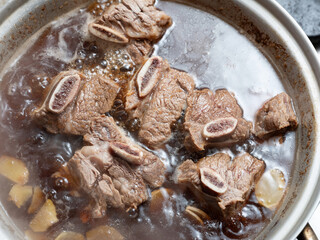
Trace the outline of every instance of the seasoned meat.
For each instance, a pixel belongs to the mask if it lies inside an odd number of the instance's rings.
[[[114,162],[114,163],[107,171],[108,175],[112,178],[115,188],[118,189],[122,199],[122,202],[127,206],[135,207],[139,206],[142,202],[146,201],[148,197],[145,184],[141,176],[125,162],[123,160],[119,160]]]
[[[93,212],[93,217],[100,217],[104,215],[107,206],[118,208],[123,208],[136,207],[148,199],[146,186],[142,178],[127,163],[111,154],[108,143],[105,144],[93,146],[86,146],[75,153],[73,157],[69,160],[68,165],[72,173],[78,181],[82,189],[95,200],[95,206]]]
[[[224,178],[228,185],[228,189],[226,193],[219,196],[219,205],[223,210],[227,208],[227,211],[235,210],[236,205],[242,205],[238,203],[246,201],[254,187],[254,185],[259,179],[263,173],[265,168],[264,162],[255,158],[248,153],[235,157],[232,162],[228,154],[219,153],[212,156],[201,159],[198,163],[199,170],[204,167],[208,167],[215,170],[221,176]]]
[[[243,205],[247,200],[255,185],[263,173],[265,168],[265,163],[246,153],[236,157],[231,161],[230,155],[223,153],[217,153],[217,154],[203,158],[197,164],[190,160],[185,161],[176,169],[175,176],[175,181],[181,184],[190,183],[191,189],[195,191],[196,196],[211,200],[206,204],[218,205],[224,216],[230,216],[239,211]],[[206,198],[207,195],[211,195],[211,198]],[[227,185],[224,187],[221,185],[223,184]]]
[[[131,43],[126,46],[126,50],[128,53],[128,54],[132,60],[136,65],[137,68],[143,64],[151,53],[152,53],[153,49],[153,47],[150,41],[144,40],[133,40],[135,41],[131,41]]]
[[[95,200],[95,205],[93,209],[93,217],[100,217],[104,215],[107,206],[122,208],[136,207],[147,200],[147,189],[146,184],[152,187],[160,187],[164,181],[165,166],[157,156],[141,147],[130,139],[121,128],[117,126],[112,117],[107,117],[103,115],[92,120],[89,132],[84,137],[84,142],[89,146],[84,146],[81,150],[77,151],[68,164],[69,168],[78,181],[81,188]]]
[[[208,147],[216,147],[229,146],[233,144],[242,142],[248,138],[250,134],[252,126],[252,123],[242,118],[242,110],[232,94],[226,90],[218,90],[214,93],[208,89],[194,91],[188,98],[187,103],[188,106],[186,111],[184,127],[187,131],[187,135],[185,141],[185,145],[191,150],[201,151]]]
[[[100,173],[90,161],[90,159],[86,159],[84,155],[79,151],[75,153],[73,157],[69,162],[68,166],[70,167],[71,171],[78,181],[82,188],[86,190],[87,191],[91,191],[91,190],[94,186],[96,181],[100,174]]]
[[[298,123],[294,110],[292,106],[292,100],[287,94],[283,92],[274,97],[266,102],[258,111],[256,115],[254,133],[257,137],[262,138],[267,138],[271,136],[280,132],[283,132],[289,128],[293,129],[297,127]]]
[[[231,158],[228,154],[222,153],[217,153],[212,156],[207,157],[200,160],[198,164],[198,166],[199,168],[206,167],[213,169],[219,173],[222,177],[227,172],[229,165],[231,162]]]
[[[186,100],[189,93],[194,89],[194,80],[187,74],[171,68],[163,77],[163,79],[153,93],[153,94],[149,99],[149,103],[143,102],[135,112],[134,117],[140,118],[141,128],[139,132],[139,137],[146,145],[154,148],[163,144],[171,137],[171,126],[181,115],[186,106]],[[139,116],[142,111],[144,113]]]
[[[96,185],[96,187],[90,191],[86,191],[94,200],[95,201],[94,206],[91,206],[92,210],[91,214],[93,218],[100,218],[104,216],[105,216],[107,207],[110,206],[117,208],[124,208],[124,205],[122,201],[121,196],[119,192],[115,187],[112,180],[108,175],[104,174],[102,174],[102,178],[100,175],[101,181],[97,180]]]
[[[63,133],[68,134],[83,135],[88,132],[91,121],[93,118],[105,113],[110,110],[120,88],[116,83],[108,79],[100,77],[95,77],[89,80],[88,80],[80,73],[73,70],[61,73],[54,78],[49,89],[45,94],[43,104],[33,112],[33,118],[48,131],[52,133]]]
[[[123,143],[131,148],[138,149],[142,154],[142,161],[139,165],[131,164],[131,168],[146,181],[146,183],[152,187],[159,187],[163,184],[164,180],[165,167],[161,160],[157,156],[143,148],[131,140],[119,126],[118,127],[112,117],[100,116],[102,117],[97,118],[92,121],[90,132],[84,136],[84,140],[89,144],[94,145],[102,145],[106,143]],[[123,159],[125,160],[131,163],[127,159]]]
[[[200,185],[201,181],[200,183],[199,169],[197,165],[190,159],[185,161],[176,169],[175,174],[176,182],[181,184],[184,183],[191,183],[196,185]]]
[[[157,66],[148,65],[147,69],[143,69],[148,62],[147,62],[139,73],[136,79],[138,88],[132,83],[127,94],[126,103],[126,110],[131,112],[132,118],[139,118],[141,127],[139,133],[139,139],[149,147],[156,148],[168,141],[171,136],[171,126],[181,115],[186,106],[186,100],[188,96],[194,89],[194,81],[191,76],[186,73],[170,68],[167,62],[159,57],[154,57],[150,59],[158,59],[159,62]],[[139,80],[140,74],[142,79],[150,84],[150,82],[158,82],[144,97],[139,96],[139,88],[140,84]],[[153,69],[157,69],[158,72],[151,75],[150,72],[157,71]]]
[[[122,3],[112,5],[105,11],[102,17],[89,25],[89,31],[94,35],[105,40],[120,43],[127,43],[132,39],[141,39],[153,41],[159,40],[165,32],[167,28],[171,26],[172,22],[171,18],[163,12],[154,7],[154,1],[136,0],[125,0],[120,2]]]

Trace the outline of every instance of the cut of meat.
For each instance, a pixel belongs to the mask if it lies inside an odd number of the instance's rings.
[[[95,204],[93,212],[93,217],[102,217],[105,213],[106,207],[109,206],[117,208],[123,208],[136,207],[148,199],[147,190],[143,180],[126,162],[111,155],[108,143],[97,146],[86,146],[75,153],[73,157],[69,160],[68,165],[72,173],[83,190],[95,200]]]
[[[139,118],[141,127],[139,133],[139,139],[149,147],[154,148],[158,148],[169,140],[172,134],[171,131],[171,125],[179,119],[183,111],[186,107],[186,102],[187,98],[194,88],[194,81],[191,76],[184,72],[170,68],[167,62],[158,57],[152,57],[159,60],[156,73],[156,80],[152,76],[152,81],[157,81],[159,83],[153,87],[153,91],[149,91],[145,96],[139,97],[138,91],[135,84],[131,82],[126,99],[126,110],[130,112],[132,118]],[[148,75],[148,71],[144,69],[145,65],[151,65],[147,62],[142,69],[144,76]],[[140,76],[140,71],[137,77],[137,82]]]
[[[171,68],[164,76],[158,86],[150,97],[147,104],[145,100],[137,109],[133,116],[140,119],[141,127],[139,134],[139,138],[148,146],[155,148],[160,146],[170,139],[171,135],[171,125],[179,119],[186,106],[186,100],[190,92],[192,92],[194,88],[194,81],[188,74]]]
[[[154,1],[136,0],[125,0],[118,4],[112,5],[104,12],[102,17],[89,25],[89,31],[94,35],[104,40],[119,43],[126,44],[132,39],[140,39],[154,41],[160,40],[167,28],[171,26],[172,22],[171,18],[162,11],[159,10],[154,7]]]
[[[221,211],[224,216],[230,216],[240,211],[241,207],[245,204],[256,183],[264,172],[265,166],[264,162],[255,158],[247,153],[237,156],[232,162],[229,155],[224,153],[217,153],[217,154],[203,158],[197,164],[190,160],[185,161],[176,169],[175,178],[175,182],[182,184],[189,184],[190,187],[203,194],[195,194],[200,198],[206,195],[212,195],[211,201],[216,203],[206,203],[211,204],[218,205]],[[206,182],[202,175],[202,171],[206,171],[207,177]],[[210,187],[210,181],[219,188],[214,189]],[[221,190],[221,192],[217,191],[216,189]]]
[[[257,137],[262,138],[267,138],[273,135],[278,133],[282,133],[290,128],[293,129],[297,127],[298,123],[294,110],[292,106],[292,101],[290,97],[285,93],[281,93],[266,102],[258,111],[256,115],[254,133]]]
[[[76,152],[69,162],[68,165],[72,173],[78,181],[81,188],[95,200],[95,205],[92,213],[93,217],[102,217],[105,213],[107,205],[118,208],[126,208],[133,207],[135,208],[148,199],[146,184],[152,187],[160,187],[164,181],[165,167],[161,160],[154,154],[146,150],[131,140],[120,127],[119,128],[111,117],[102,116],[92,120],[92,122],[89,133],[84,136],[84,141],[90,146],[85,146],[80,150]],[[129,153],[135,157],[135,163],[126,155]],[[134,154],[135,151],[140,154]]]
[[[184,125],[187,132],[185,143],[186,147],[192,150],[201,151],[208,147],[217,147],[230,146],[230,145],[242,142],[249,138],[251,131],[252,123],[242,118],[243,114],[241,109],[233,95],[226,90],[218,90],[214,93],[208,89],[204,89],[202,90],[195,90],[188,98],[188,106],[186,112]],[[213,133],[209,134],[208,129],[210,130],[210,126]]]
[[[81,73],[71,70],[66,72],[62,72],[53,79],[50,89],[46,92],[44,97],[45,99],[41,107],[35,110],[32,115],[36,121],[52,133],[61,133],[79,135],[83,135],[88,132],[91,121],[91,119],[107,112],[110,110],[117,95],[120,88],[117,84],[110,80],[99,77],[95,77],[89,80],[87,80]],[[52,111],[50,104],[55,101],[58,95],[61,98],[66,95],[64,88],[59,84],[67,78],[72,79],[77,79],[78,83],[73,85],[69,85],[70,88],[77,88],[69,90],[72,95],[67,95],[73,99],[68,98],[65,102],[65,106],[61,107],[62,111]]]
[[[201,182],[200,183],[199,169],[197,165],[191,160],[190,159],[185,161],[176,169],[174,176],[174,179],[175,177],[177,183],[182,184],[187,183],[191,183],[198,186]]]
[[[148,57],[152,52],[153,51],[153,47],[150,41],[144,40],[133,40],[135,41],[131,41],[131,43],[126,46],[126,50],[134,63],[135,63],[138,68],[139,68],[139,66],[143,64]]]
[[[91,126],[90,132],[84,136],[84,140],[88,143],[92,145],[102,145],[108,142],[118,142],[123,143],[141,151],[143,160],[139,165],[133,164],[131,166],[132,169],[146,181],[146,183],[152,187],[160,187],[164,181],[165,167],[163,163],[160,158],[140,146],[131,140],[119,126],[118,127],[112,117],[101,116],[93,120]]]

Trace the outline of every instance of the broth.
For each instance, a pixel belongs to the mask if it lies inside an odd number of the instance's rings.
[[[57,208],[59,223],[50,228],[47,235],[53,238],[62,231],[75,231],[83,234],[94,227],[103,224],[115,227],[127,239],[229,239],[254,238],[268,223],[275,212],[259,205],[253,193],[239,215],[223,222],[215,218],[213,213],[207,213],[214,219],[203,226],[198,226],[189,221],[183,213],[186,206],[196,204],[194,197],[187,191],[174,184],[171,176],[176,166],[188,158],[196,160],[206,155],[216,153],[218,149],[211,149],[205,153],[197,154],[187,152],[183,145],[183,117],[173,126],[174,136],[163,149],[153,152],[163,159],[168,170],[167,177],[164,187],[172,189],[174,193],[164,204],[162,210],[156,213],[150,211],[148,202],[141,205],[137,211],[123,212],[109,208],[106,217],[82,224],[80,217],[89,200],[85,197],[74,197],[69,192],[68,186],[62,186],[50,177],[54,173],[73,156],[74,152],[82,147],[82,137],[48,133],[31,121],[30,112],[40,104],[43,90],[48,86],[52,77],[71,67],[81,70],[88,76],[108,72],[112,78],[123,87],[137,70],[129,57],[116,45],[110,44],[106,49],[99,46],[86,35],[85,28],[94,15],[108,3],[92,5],[88,8],[77,9],[48,24],[22,46],[20,51],[7,66],[2,74],[0,100],[1,118],[0,138],[6,141],[0,145],[0,155],[10,155],[26,162],[31,177],[28,184],[39,185],[47,197],[53,201]],[[174,24],[155,47],[155,54],[167,59],[172,67],[183,70],[193,75],[197,88],[209,87],[211,89],[225,88],[233,92],[244,111],[244,118],[250,121],[254,121],[254,114],[264,101],[285,90],[274,69],[261,52],[243,35],[234,28],[215,16],[190,6],[173,2],[159,1],[157,6],[173,18]],[[233,155],[246,151],[256,157],[265,161],[267,168],[279,168],[284,174],[288,185],[295,152],[295,132],[289,132],[284,137],[283,144],[277,136],[260,144],[251,138],[246,143],[221,150]],[[12,183],[1,177],[1,201],[7,211],[22,231],[26,231],[32,216],[28,215],[25,208],[18,209],[13,203],[7,200]],[[128,120],[120,94],[109,114],[135,138],[136,134],[135,122]]]

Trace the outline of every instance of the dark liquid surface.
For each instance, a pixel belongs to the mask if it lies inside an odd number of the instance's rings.
[[[113,226],[128,239],[253,239],[268,223],[274,212],[260,206],[253,193],[248,203],[236,217],[223,221],[216,219],[214,212],[207,212],[213,220],[206,222],[204,226],[199,226],[188,219],[184,213],[187,204],[197,206],[197,201],[187,190],[173,184],[171,175],[177,165],[189,158],[197,160],[207,154],[215,153],[218,149],[211,149],[208,153],[200,154],[188,153],[183,146],[182,120],[173,126],[174,136],[163,149],[156,152],[164,161],[168,169],[168,179],[163,186],[174,190],[173,196],[163,203],[163,207],[156,212],[150,211],[148,202],[139,207],[138,211],[128,213],[113,209],[108,209],[107,217],[82,224],[80,217],[89,201],[87,196],[75,197],[70,194],[68,186],[55,181],[51,176],[65,164],[82,145],[82,137],[49,134],[31,121],[30,112],[41,103],[42,93],[48,86],[52,78],[60,72],[72,68],[80,69],[88,76],[96,74],[106,74],[123,86],[134,74],[137,69],[119,45],[102,46],[93,39],[87,39],[86,24],[92,17],[84,8],[64,16],[48,25],[22,48],[26,50],[10,63],[4,71],[1,83],[0,106],[0,138],[4,140],[0,147],[0,155],[7,155],[19,158],[27,164],[31,176],[28,185],[40,185],[47,197],[55,203],[60,221],[47,232],[52,237],[64,230],[84,233],[96,226],[103,224]],[[213,89],[226,88],[234,93],[244,111],[244,117],[252,122],[255,113],[264,101],[284,90],[280,80],[269,62],[255,46],[235,29],[215,16],[194,8],[172,2],[159,1],[158,6],[174,19],[174,25],[156,47],[156,54],[168,60],[172,67],[187,71],[195,77],[198,88],[207,87]],[[267,168],[278,168],[284,173],[287,182],[291,171],[295,148],[295,133],[287,133],[284,141],[281,145],[277,137],[263,143],[257,143],[252,139],[241,145],[221,150],[233,155],[246,151],[266,162]],[[12,183],[1,177],[1,200],[9,214],[23,231],[27,230],[32,217],[27,214],[25,208],[17,209],[15,205],[7,200]],[[128,121],[120,95],[110,114],[134,137],[136,133],[135,122]]]

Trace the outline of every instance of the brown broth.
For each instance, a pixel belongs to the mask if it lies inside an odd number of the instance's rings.
[[[114,227],[128,239],[253,239],[268,223],[274,213],[258,204],[253,193],[248,203],[237,216],[222,222],[215,218],[215,213],[208,213],[213,220],[206,222],[204,226],[198,226],[189,221],[184,212],[187,205],[197,205],[196,200],[186,189],[182,189],[173,183],[171,176],[176,166],[188,158],[195,160],[219,150],[211,148],[207,153],[196,154],[187,152],[183,145],[183,117],[173,126],[174,136],[161,150],[155,151],[163,160],[168,169],[168,179],[163,186],[174,190],[173,197],[163,203],[163,208],[157,212],[150,212],[148,202],[139,207],[138,211],[132,211],[128,213],[109,208],[105,218],[82,223],[80,217],[89,201],[85,195],[74,197],[69,193],[68,182],[64,185],[52,179],[51,175],[64,165],[82,145],[82,137],[50,134],[32,122],[29,114],[41,101],[42,92],[46,89],[52,77],[71,67],[81,70],[88,76],[108,73],[109,77],[124,86],[136,71],[134,64],[119,46],[110,44],[102,47],[93,39],[88,38],[86,30],[87,22],[91,20],[93,15],[99,15],[108,4],[93,4],[87,9],[78,9],[49,24],[27,42],[18,56],[10,62],[2,74],[0,101],[0,138],[4,140],[0,147],[0,155],[7,155],[19,158],[26,163],[31,175],[29,185],[40,185],[46,196],[55,203],[60,221],[48,230],[47,235],[53,238],[63,230],[83,233],[101,224],[106,224]],[[157,45],[155,53],[168,60],[172,67],[187,71],[194,76],[198,88],[208,87],[212,89],[226,88],[234,93],[244,111],[244,117],[249,120],[254,120],[254,114],[264,101],[284,90],[279,78],[271,65],[259,50],[244,36],[235,29],[215,16],[192,7],[172,2],[159,1],[158,6],[174,19],[174,25]],[[252,139],[241,145],[237,145],[223,151],[233,155],[246,151],[266,162],[267,168],[279,168],[284,174],[288,182],[295,153],[295,132],[285,134],[285,140],[282,144],[277,137],[263,143],[258,143]],[[33,218],[26,213],[26,208],[17,209],[15,205],[7,200],[12,183],[1,177],[0,195],[1,201],[8,213],[23,231],[27,230],[29,221]],[[113,116],[121,126],[130,131],[132,137],[136,136],[137,122],[128,121],[120,94],[109,114]]]

